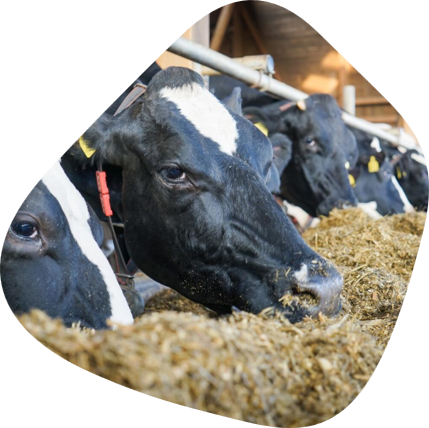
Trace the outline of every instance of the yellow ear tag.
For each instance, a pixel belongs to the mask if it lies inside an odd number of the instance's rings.
[[[401,179],[402,177],[402,172],[400,168],[398,167],[400,166],[396,166],[396,175],[398,179]]]
[[[356,186],[356,182],[354,176],[350,174],[348,174],[349,181],[351,186],[354,187]]]
[[[79,144],[86,157],[89,158],[97,151],[89,147],[87,143],[83,138],[84,137],[80,137],[79,140]]]
[[[266,127],[262,122],[257,122],[259,123],[255,123],[254,126],[258,128],[265,136],[268,136],[268,132],[269,133],[267,128]]]
[[[378,161],[376,160],[375,156],[371,156],[369,161],[368,164],[368,170],[370,173],[374,173],[378,172],[380,168],[379,165]]]

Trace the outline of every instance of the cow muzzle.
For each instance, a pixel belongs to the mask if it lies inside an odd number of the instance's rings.
[[[303,263],[300,269],[294,272],[290,278],[290,288],[279,300],[283,307],[282,310],[289,319],[298,321],[306,316],[314,317],[320,314],[328,316],[333,316],[337,314],[341,308],[341,303],[340,296],[343,286],[343,278],[333,266],[328,264],[324,261],[320,261],[316,259],[309,264]]]

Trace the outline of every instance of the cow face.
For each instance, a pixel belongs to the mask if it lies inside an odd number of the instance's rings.
[[[421,211],[427,211],[429,187],[428,172],[425,158],[415,150],[409,150],[402,154],[396,150],[398,153],[393,161],[395,163],[394,170],[395,175],[400,185],[403,189],[412,206]]]
[[[219,311],[229,311],[232,306],[256,313],[271,306],[281,310],[293,321],[321,312],[332,315],[338,311],[342,280],[335,268],[311,250],[303,241],[267,189],[273,154],[270,142],[255,126],[232,110],[224,107],[204,86],[200,76],[188,69],[171,68],[158,73],[152,80],[143,99],[115,117],[104,115],[83,136],[86,143],[96,150],[94,157],[122,166],[123,186],[122,207],[127,247],[131,257],[146,274],[193,300]],[[312,297],[312,302],[305,305],[300,302],[301,297]],[[227,105],[234,106],[230,99]],[[286,294],[291,300],[283,299]]]
[[[397,160],[390,161],[377,138],[356,129],[351,130],[356,138],[359,155],[358,161],[355,167],[350,169],[349,174],[353,177],[352,182],[354,186],[354,191],[359,201],[365,203],[376,201],[377,207],[377,211],[382,215],[386,215],[413,211],[413,209],[397,180],[394,173],[396,166]]]
[[[107,319],[124,324],[132,323],[132,316],[122,292],[110,267],[99,246],[103,237],[101,226],[97,219],[91,215],[84,200],[68,179],[60,165],[56,164],[31,192],[15,216],[6,237],[1,257],[1,278],[4,293],[12,311],[19,314],[37,308],[45,311],[52,317],[60,317],[67,326],[79,321],[82,326],[93,328],[107,327],[106,323]]]
[[[345,164],[355,163],[356,149],[356,144],[353,136],[342,121],[340,111],[334,99],[328,95],[314,95],[285,111],[281,121],[279,130],[289,136],[293,142],[293,156],[282,177],[282,184],[281,189],[286,199],[299,206],[312,215],[327,215],[335,207],[342,207],[356,204],[356,200],[349,182]]]
[[[356,143],[354,137],[346,127],[341,118],[341,113],[335,101],[330,95],[316,94],[298,103],[291,103],[279,102],[263,108],[249,108],[244,111],[253,122],[262,121],[268,130],[270,136],[275,133],[282,133],[292,140],[292,157],[281,177],[281,193],[283,197],[306,211],[312,216],[321,215],[328,215],[332,208],[353,205],[357,203],[348,179],[347,171],[345,165],[354,165],[357,157]]]
[[[375,171],[368,167],[368,163],[371,162],[369,157],[365,157],[358,162],[357,166],[348,172],[354,177],[355,186],[354,191],[359,201],[365,203],[376,201],[377,207],[377,212],[382,215],[386,215],[400,213],[405,213],[404,203],[398,190],[399,185],[393,173],[393,167],[389,161],[383,156],[377,156],[376,161],[378,165]]]

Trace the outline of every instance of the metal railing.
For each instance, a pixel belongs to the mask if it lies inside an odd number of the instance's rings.
[[[271,76],[255,70],[235,61],[227,56],[184,38],[180,38],[167,49],[169,51],[224,74],[244,82],[249,85],[278,97],[293,101],[298,101],[307,98],[309,95],[275,79]],[[371,123],[344,112],[342,117],[345,123],[349,126],[360,130],[385,140],[396,146],[401,146],[407,149],[414,149],[422,153],[421,149],[416,143],[413,137],[407,134],[402,134],[396,135],[382,129]]]

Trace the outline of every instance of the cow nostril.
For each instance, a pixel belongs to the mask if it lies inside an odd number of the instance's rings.
[[[312,308],[318,306],[320,301],[320,297],[315,293],[311,290],[305,290],[299,287],[299,285],[292,285],[290,292],[286,293],[280,300],[284,307],[287,306],[298,306],[304,308]]]

